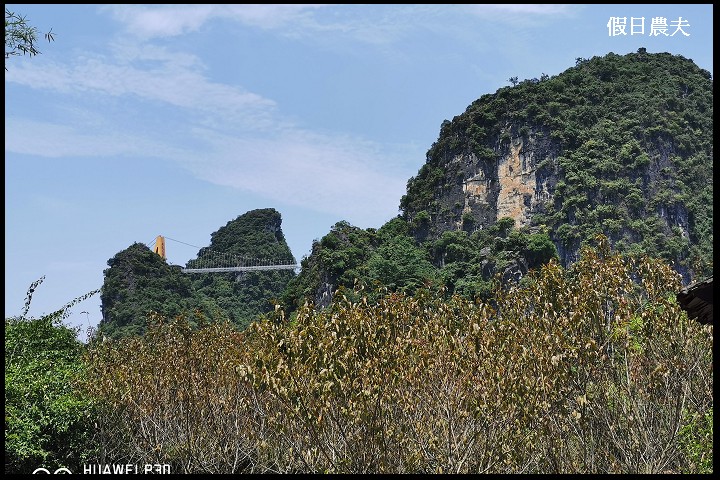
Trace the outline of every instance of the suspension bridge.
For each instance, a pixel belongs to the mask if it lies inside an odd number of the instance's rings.
[[[215,252],[206,248],[199,247],[175,240],[168,237],[158,236],[155,240],[152,250],[166,260],[165,238],[166,239],[201,249],[197,259],[191,260],[181,269],[182,273],[190,274],[203,273],[244,272],[278,270],[295,270],[301,267],[291,259],[286,259],[282,260],[274,259],[260,259],[234,255],[225,253]]]

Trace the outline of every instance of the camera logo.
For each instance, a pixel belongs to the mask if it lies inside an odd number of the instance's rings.
[[[72,474],[72,472],[67,468],[63,467],[57,468],[54,472],[50,472],[48,469],[41,467],[35,469],[32,473],[35,474]]]

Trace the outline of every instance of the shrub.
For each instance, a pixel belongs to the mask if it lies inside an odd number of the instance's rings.
[[[74,388],[74,381],[83,375],[83,365],[81,361],[83,344],[76,339],[76,331],[61,323],[67,316],[68,308],[98,292],[92,292],[74,300],[55,312],[36,318],[27,315],[33,291],[43,282],[44,276],[29,288],[24,310],[20,316],[5,319],[5,473],[32,473],[37,467],[55,468],[64,467],[76,472],[86,460],[94,454],[90,426],[93,420],[91,400]]]
[[[609,251],[607,239],[600,237],[598,249],[585,248],[579,261],[566,271],[554,259],[503,292],[496,291],[493,302],[472,301],[424,287],[412,294],[339,290],[330,308],[317,310],[307,303],[287,322],[281,309],[237,335],[228,325],[212,324],[193,332],[182,319],[154,324],[146,337],[100,345],[91,352],[88,380],[93,396],[105,406],[103,449],[117,463],[172,463],[174,472],[475,473],[626,473],[701,472],[711,465],[712,438],[700,418],[712,409],[712,329],[690,321],[673,298],[680,285],[678,275],[664,263],[646,258],[628,260]]]

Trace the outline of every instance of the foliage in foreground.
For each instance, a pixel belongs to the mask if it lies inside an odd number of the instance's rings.
[[[71,307],[98,292],[92,292],[77,298],[55,312],[36,318],[27,316],[33,291],[42,283],[44,277],[30,285],[24,310],[20,316],[5,319],[5,473],[30,473],[36,468],[47,465],[69,468],[76,472],[82,461],[92,454],[93,447],[90,441],[92,420],[90,400],[74,388],[74,383],[83,372],[82,356],[84,347],[76,338],[76,332],[62,323]]]
[[[495,306],[421,289],[414,296],[392,293],[371,304],[361,293],[357,303],[340,292],[330,309],[301,308],[292,323],[284,322],[282,311],[238,334],[229,324],[210,324],[194,332],[185,321],[156,322],[146,336],[98,345],[89,352],[86,390],[104,405],[99,438],[105,461],[121,463],[171,463],[173,472],[375,472],[602,472],[625,473],[696,472],[712,470],[712,440],[702,419],[712,415],[712,327],[691,322],[673,299],[681,284],[677,274],[660,262],[644,259],[632,263],[610,252],[603,243],[598,250],[588,249],[572,268],[564,271],[555,261],[542,267],[529,283],[499,294]]]
[[[28,23],[26,17],[5,8],[5,61],[13,56],[28,55],[32,57],[41,53],[37,48],[38,36],[38,29]],[[44,38],[49,42],[54,40],[54,35],[51,31],[44,34]]]

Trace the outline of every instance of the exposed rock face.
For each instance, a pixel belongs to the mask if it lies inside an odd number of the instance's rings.
[[[555,77],[527,80],[478,99],[452,121],[444,121],[439,135],[417,176],[410,179],[400,206],[418,242],[438,238],[444,231],[485,229],[505,216],[514,219],[516,227],[546,226],[565,267],[577,259],[581,244],[602,232],[620,252],[642,253],[667,259],[686,281],[695,275],[706,276],[712,273],[712,123],[712,75],[681,55],[649,54],[642,48],[637,53],[580,59],[575,66]]]
[[[496,165],[481,165],[476,156],[471,154],[464,163],[463,156],[459,155],[459,164],[465,163],[467,167],[462,171],[464,179],[462,185],[464,200],[462,212],[466,219],[472,214],[477,226],[481,227],[500,218],[507,217],[514,219],[517,227],[530,225],[533,212],[552,199],[552,191],[557,180],[555,173],[537,172],[537,165],[544,160],[548,160],[554,165],[554,154],[549,143],[542,137],[532,135],[527,137],[517,136],[498,150]],[[458,230],[463,227],[462,218],[455,221]]]
[[[492,151],[486,149],[483,156],[465,152],[455,155],[448,163],[445,187],[436,200],[439,205],[439,212],[432,215],[435,226],[434,231],[457,230],[472,231],[486,227],[506,216],[515,220],[515,227],[531,226],[533,214],[544,211],[546,204],[552,203],[554,189],[558,179],[556,167],[557,149],[543,132],[528,131],[525,135],[520,135],[515,129],[508,127],[503,133],[504,141],[497,141]],[[454,179],[456,184],[448,183]]]

